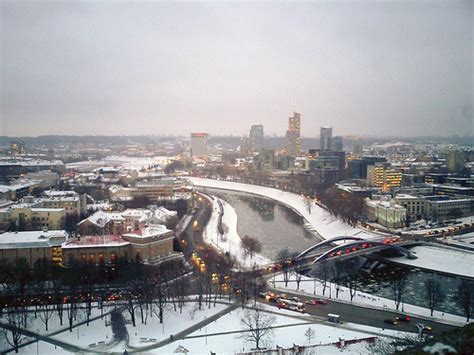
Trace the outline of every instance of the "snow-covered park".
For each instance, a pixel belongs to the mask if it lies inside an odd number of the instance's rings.
[[[122,352],[126,350],[139,350],[144,347],[147,353],[172,354],[178,349],[185,349],[194,354],[214,352],[219,353],[236,353],[250,350],[255,345],[242,335],[248,333],[248,328],[242,323],[242,319],[255,312],[252,308],[243,309],[230,303],[223,302],[209,307],[205,305],[199,311],[197,302],[189,300],[180,312],[168,304],[164,316],[164,322],[160,325],[158,317],[147,318],[147,324],[142,324],[138,316],[136,328],[132,326],[126,310],[122,311],[128,334],[126,338],[118,341],[114,338],[109,314],[93,319],[88,326],[84,324],[74,327],[71,333],[66,325],[60,326],[55,315],[52,319],[50,331],[42,332],[37,322],[30,322],[28,329],[36,333],[50,334],[51,338],[86,352]],[[339,350],[334,344],[341,341],[354,341],[373,337],[374,329],[367,327],[359,328],[353,325],[343,326],[330,326],[308,315],[304,316],[287,310],[274,314],[275,308],[263,304],[261,312],[271,320],[271,330],[264,340],[264,345],[269,348],[313,345],[329,354],[338,352],[353,353],[367,347],[365,342],[351,345]],[[62,354],[70,352],[59,345],[53,345],[43,340],[19,348],[19,353],[24,354],[38,353],[45,354]],[[2,339],[0,346],[2,351],[12,348]],[[168,344],[159,343],[169,339],[172,334],[177,337]],[[95,317],[101,313],[97,308],[93,312]],[[24,338],[23,343],[33,338]],[[313,334],[309,339],[307,333]],[[177,336],[184,331],[185,335]],[[253,307],[252,302],[248,306]]]

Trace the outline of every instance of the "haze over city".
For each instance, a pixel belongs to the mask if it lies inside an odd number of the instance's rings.
[[[370,135],[433,136],[468,135],[473,133],[473,24],[473,1],[459,1],[266,3],[69,2],[26,2],[2,1],[0,7],[1,44],[0,111],[0,135],[17,136],[32,136],[48,134],[161,135],[187,135],[191,132],[204,131],[214,135],[244,135],[252,124],[264,124],[266,134],[284,136],[288,117],[294,110],[301,113],[301,135],[309,137],[318,136],[320,125],[330,125],[342,135]]]

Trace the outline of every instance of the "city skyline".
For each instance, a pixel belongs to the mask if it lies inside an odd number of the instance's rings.
[[[1,3],[2,52],[0,86],[0,135],[16,136],[59,135],[186,135],[201,130],[216,136],[229,135],[244,136],[252,124],[263,124],[267,135],[285,136],[288,116],[294,111],[301,112],[301,137],[318,137],[320,126],[329,125],[341,135],[382,136],[447,136],[472,134],[472,1],[454,1],[450,2],[434,2],[271,4],[73,3]]]

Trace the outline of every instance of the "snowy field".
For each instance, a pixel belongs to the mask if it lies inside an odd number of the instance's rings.
[[[309,211],[304,198],[300,195],[273,188],[261,186],[220,180],[215,180],[202,178],[190,177],[187,179],[196,186],[246,192],[257,195],[273,199],[291,208],[306,219],[309,224],[309,229],[314,229],[322,238],[327,239],[338,236],[352,236],[356,235],[363,238],[373,238],[373,235],[359,228],[355,228],[348,225],[331,215],[325,210],[311,200],[311,212]]]
[[[239,264],[243,267],[251,267],[254,265],[264,265],[270,263],[270,260],[260,255],[246,256],[241,246],[241,240],[237,230],[237,215],[233,207],[225,201],[214,196],[214,200],[211,201],[213,210],[211,217],[203,233],[203,236],[206,243],[211,244],[235,257]],[[228,231],[221,237],[218,231],[218,218],[220,210],[217,200],[222,202],[224,213],[222,221],[227,227]]]
[[[164,325],[159,324],[158,317],[148,318],[146,325],[142,325],[137,311],[137,327],[126,324],[129,335],[128,345],[126,341],[114,343],[108,316],[91,322],[89,326],[82,325],[73,329],[73,332],[66,331],[54,336],[55,339],[93,351],[115,352],[122,352],[126,349],[138,348],[150,345],[188,328],[228,307],[227,303],[218,305],[210,308],[204,307],[201,311],[197,310],[197,303],[191,302],[185,305],[182,313],[176,312],[171,308],[166,310]],[[300,345],[309,345],[305,333],[309,327],[315,332],[311,341],[311,345],[317,345],[319,349],[329,354],[340,352],[334,345],[327,345],[342,340],[362,339],[372,336],[373,329],[357,329],[358,326],[348,325],[349,329],[313,323],[312,317],[299,315],[297,319],[294,312],[283,310],[276,315],[271,327],[276,327],[268,341],[268,347]],[[192,332],[183,340],[178,340],[166,346],[147,351],[153,354],[172,354],[180,345],[194,354],[209,353],[209,351],[220,353],[234,353],[243,350],[249,350],[254,346],[238,335],[245,329],[240,322],[246,310],[237,308],[218,319]],[[20,348],[20,354],[31,354],[35,353],[44,354],[64,354],[68,351],[45,342],[39,342]],[[365,349],[366,345],[360,344],[346,347],[344,353],[354,353],[358,349]],[[264,310],[275,311],[274,307],[264,305]],[[126,311],[123,311],[125,319],[129,318]],[[104,339],[101,344],[99,339]]]
[[[129,344],[134,347],[139,347],[155,343],[168,338],[171,334],[175,334],[184,329],[202,321],[211,316],[228,307],[228,305],[217,303],[215,307],[212,304],[210,309],[203,302],[202,310],[198,310],[198,304],[193,302],[185,303],[181,314],[179,309],[175,312],[171,304],[167,304],[167,309],[164,314],[164,322],[160,324],[158,316],[148,317],[146,324],[141,323],[139,312],[136,315],[136,327],[133,327],[130,314],[126,311],[122,312],[127,322],[126,326],[130,337]]]
[[[275,287],[283,290],[287,290],[303,294],[321,296],[328,298],[336,299],[336,284],[328,282],[325,294],[323,296],[323,291],[322,282],[303,276],[301,280],[299,290],[297,290],[297,286],[294,274],[290,275],[290,281],[286,288],[283,275],[280,274],[275,276]],[[344,302],[351,303],[369,308],[375,308],[385,310],[392,310],[396,311],[395,302],[389,299],[357,291],[352,303],[350,300],[350,293],[348,288],[343,286],[339,286],[339,293],[338,302]],[[403,307],[405,315],[406,314],[438,321],[449,324],[460,325],[465,325],[466,321],[465,317],[441,312],[435,310],[433,317],[430,317],[430,309],[404,303]],[[269,284],[273,286],[273,278],[269,280]]]
[[[190,351],[190,353],[209,354],[210,352],[225,353],[233,353],[241,351],[249,351],[254,346],[250,343],[247,343],[240,335],[239,331],[243,329],[241,322],[244,310],[238,308],[220,319],[189,335],[187,339],[177,341],[160,349],[159,354],[171,354],[180,346]],[[339,341],[341,338],[346,340],[366,338],[372,336],[362,331],[357,331],[311,323],[305,324],[303,320],[281,315],[276,315],[272,326],[283,326],[273,330],[273,334],[270,338],[266,346],[275,348],[277,346],[290,347],[294,344],[301,345],[309,345],[304,333],[309,327],[314,331],[315,335],[310,344],[327,344]],[[340,353],[340,350],[333,346],[320,347],[325,350],[324,354]],[[356,349],[366,348],[360,344],[356,347],[348,348],[346,353],[355,353]],[[274,311],[275,307],[264,306],[265,309]],[[235,332],[230,334],[212,335],[218,333],[224,333],[226,332]]]
[[[474,253],[466,250],[442,248],[433,246],[415,246],[409,250],[417,255],[418,259],[410,259],[403,257],[391,257],[386,259],[399,263],[432,270],[440,272],[453,274],[467,277],[474,278]]]

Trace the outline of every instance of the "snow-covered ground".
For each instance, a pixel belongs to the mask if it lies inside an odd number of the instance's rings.
[[[410,259],[403,257],[394,257],[386,258],[399,263],[432,270],[445,273],[453,274],[466,277],[474,278],[474,252],[466,250],[454,249],[445,247],[427,246],[416,246],[410,249],[411,252],[417,255],[417,259]]]
[[[314,229],[322,238],[327,239],[338,236],[352,236],[356,235],[363,238],[373,238],[373,235],[362,229],[352,227],[331,215],[325,210],[311,200],[311,211],[309,211],[305,199],[300,195],[273,188],[255,185],[233,182],[229,181],[190,177],[189,181],[196,186],[246,192],[257,195],[273,199],[291,208],[306,219],[310,225],[308,229]]]
[[[300,283],[299,290],[297,290],[297,285],[294,274],[290,275],[290,281],[286,287],[282,273],[275,276],[275,287],[284,290],[290,290],[294,292],[300,292],[303,294],[321,296],[329,298],[336,299],[336,284],[328,282],[326,290],[323,296],[323,286],[321,282],[317,280],[303,276]],[[430,315],[430,309],[404,303],[403,306],[403,312],[407,314],[457,325],[465,325],[466,321],[465,317],[441,312],[435,310],[433,318]],[[371,308],[376,308],[386,310],[392,310],[396,311],[395,302],[389,299],[362,292],[356,290],[356,294],[352,302],[354,304]],[[350,303],[350,293],[348,288],[343,286],[339,286],[339,294],[338,301]],[[268,284],[273,285],[273,279],[270,279]],[[402,306],[399,307],[401,312]]]
[[[241,240],[237,230],[237,215],[233,207],[225,201],[216,197],[213,198],[212,203],[213,212],[210,219],[203,233],[204,240],[208,243],[213,245],[225,252],[229,252],[230,255],[235,257],[239,264],[244,267],[251,267],[254,265],[264,265],[270,263],[270,260],[260,255],[247,256],[241,246]],[[220,210],[217,200],[221,200],[224,211],[222,222],[227,228],[227,232],[221,237],[218,231],[218,218]]]
[[[126,326],[130,337],[129,344],[133,347],[137,347],[149,345],[160,341],[167,338],[172,334],[174,334],[203,320],[208,317],[213,315],[226,308],[229,305],[217,303],[215,307],[212,304],[210,309],[203,303],[201,311],[198,308],[198,304],[193,302],[184,304],[182,312],[180,314],[179,307],[176,313],[171,304],[167,304],[164,314],[164,322],[160,325],[158,316],[148,317],[146,324],[142,324],[139,312],[136,312],[136,326],[131,325],[131,315],[126,311],[123,312],[123,316],[128,321]]]
[[[312,323],[312,316],[295,318],[294,315],[303,316],[294,312],[282,310],[279,314],[274,314],[275,319],[271,326],[280,327],[275,329],[268,345],[272,347],[280,346],[289,347],[294,344],[303,345],[309,345],[305,333],[309,327],[315,332],[310,344],[321,346],[320,350],[324,349],[324,354],[331,354],[340,351],[333,345],[327,345],[343,339],[347,340],[367,338],[372,336],[373,329],[358,329],[358,325],[350,325],[346,328]],[[172,353],[179,346],[186,348],[192,353],[207,353],[211,350],[218,353],[234,353],[243,350],[249,350],[254,346],[238,336],[244,328],[241,323],[245,310],[238,308],[196,331],[190,334],[186,339],[176,341],[167,346],[149,351],[147,353],[165,354]],[[129,342],[131,347],[137,347],[146,346],[159,341],[190,327],[226,308],[227,304],[218,304],[212,308],[203,307],[201,311],[196,310],[197,303],[189,302],[183,309],[183,313],[175,312],[172,308],[168,308],[165,314],[164,326],[160,325],[156,316],[147,320],[147,325],[142,325],[137,311],[137,327],[127,324],[127,328],[130,338]],[[71,332],[66,331],[55,336],[55,338],[87,349],[90,344],[96,344],[89,349],[96,351],[114,351],[121,352],[128,347],[124,341],[107,348],[106,343],[112,341],[111,327],[107,321],[99,319],[91,322],[89,326],[82,325]],[[44,342],[29,345],[20,349],[21,354],[34,354],[39,348],[39,353],[50,354],[68,353],[67,351]],[[349,349],[355,350],[365,348],[360,345],[346,348],[345,352],[350,353]],[[274,312],[275,308],[263,304],[264,309]],[[213,335],[214,333],[233,332],[229,334]],[[125,310],[123,316],[129,318]]]
[[[191,353],[209,354],[210,352],[225,353],[233,353],[241,351],[248,351],[255,346],[245,341],[238,332],[245,328],[241,325],[241,320],[245,310],[238,308],[220,319],[193,333],[186,339],[177,341],[159,349],[159,354],[171,354],[180,346],[186,348]],[[301,345],[309,345],[305,333],[308,328],[312,329],[315,334],[310,344],[327,344],[336,342],[342,339],[346,340],[366,338],[372,336],[362,331],[348,330],[347,329],[312,323],[299,325],[303,320],[276,315],[272,326],[283,326],[285,327],[273,329],[273,334],[267,346],[273,348],[277,346],[290,347],[294,344]],[[324,354],[331,354],[341,351],[334,346],[324,346]],[[264,305],[264,309],[274,311],[276,308]],[[236,332],[231,334],[215,335],[212,334],[224,332]],[[363,348],[362,347],[353,347],[352,350]]]

